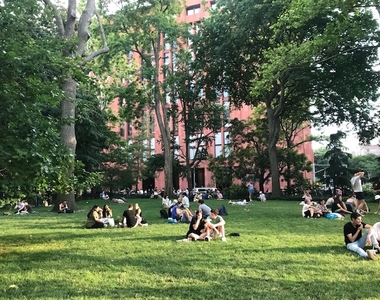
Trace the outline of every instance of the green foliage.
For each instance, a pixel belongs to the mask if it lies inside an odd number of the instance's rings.
[[[378,158],[379,157],[374,154],[367,154],[363,155],[358,155],[352,156],[349,160],[348,164],[351,170],[364,170],[365,172],[365,176],[368,180],[379,178],[380,173],[379,169]]]
[[[226,199],[248,199],[248,192],[247,187],[243,184],[241,185],[233,184],[223,189],[222,192],[225,200]]]
[[[66,74],[71,66],[71,61],[62,57],[61,52],[64,42],[55,38],[52,32],[53,25],[49,11],[45,11],[38,1],[8,1],[0,8],[0,38],[2,42],[0,48],[0,116],[0,138],[2,142],[0,148],[0,168],[1,172],[0,189],[8,198],[21,198],[37,190],[45,191],[48,187],[57,190],[66,190],[69,184],[64,177],[65,172],[74,164],[73,159],[60,142],[59,130],[60,126],[59,119],[52,112],[64,96],[60,87]]]
[[[339,131],[336,133],[330,135],[330,143],[326,146],[327,150],[324,156],[324,158],[329,160],[329,166],[326,170],[328,182],[332,182],[334,187],[350,187],[351,185],[349,181],[352,175],[348,167],[349,159],[352,155],[344,151],[346,149],[343,145],[341,140],[347,135],[343,132]]]
[[[323,124],[341,123],[345,121],[352,123],[363,141],[373,137],[377,129],[377,119],[371,115],[373,101],[377,99],[379,76],[379,71],[373,68],[377,60],[377,47],[379,39],[378,26],[370,8],[364,8],[361,1],[348,1],[332,0],[327,2],[303,0],[298,1],[278,0],[264,1],[258,0],[246,0],[238,2],[231,0],[219,0],[218,7],[210,18],[205,19],[198,38],[195,42],[196,55],[202,62],[207,87],[228,91],[232,103],[239,108],[243,104],[254,105],[265,104],[268,127],[268,149],[271,156],[270,163],[275,193],[279,192],[276,145],[279,139],[281,118],[298,108],[305,114],[296,113],[297,117]]]

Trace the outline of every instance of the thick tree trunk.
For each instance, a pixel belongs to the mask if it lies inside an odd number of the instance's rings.
[[[67,96],[62,100],[61,105],[61,117],[63,124],[61,128],[61,141],[69,150],[74,159],[76,151],[76,144],[77,144],[75,132],[75,110],[76,106],[75,101],[76,97],[77,83],[70,77],[66,79],[66,80],[63,86],[63,90]],[[65,200],[66,200],[70,209],[77,210],[75,199],[75,195],[74,191],[71,191],[67,194],[57,194],[57,204]],[[67,176],[69,177],[73,176],[74,168],[74,164],[73,167],[68,173]]]
[[[268,125],[268,131],[269,129],[268,138],[268,150],[270,162],[271,175],[272,183],[272,195],[276,197],[281,195],[280,183],[277,152],[277,147],[276,147],[279,136],[280,126],[280,122],[278,118],[275,114],[273,109],[271,107],[267,107]]]
[[[159,90],[156,90],[154,95],[155,99],[155,111],[162,138],[165,163],[164,161],[164,168],[165,190],[165,194],[172,198],[173,192],[173,158],[171,148],[171,141],[170,128],[169,123],[167,117],[167,111],[165,106],[165,102],[160,94]]]

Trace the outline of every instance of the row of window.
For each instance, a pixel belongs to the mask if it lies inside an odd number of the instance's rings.
[[[191,6],[190,6],[186,8],[186,15],[190,16],[191,15],[199,14],[201,11],[201,5],[199,4]],[[210,6],[211,8],[215,8],[216,6],[216,2],[214,1],[210,1]]]

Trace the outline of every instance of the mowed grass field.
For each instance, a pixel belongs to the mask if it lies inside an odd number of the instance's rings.
[[[24,216],[16,215],[0,216],[0,299],[246,299],[380,299],[380,261],[364,260],[344,248],[342,228],[346,221],[322,219],[306,219],[301,217],[301,207],[298,202],[274,201],[260,202],[254,201],[252,205],[245,207],[228,205],[226,200],[222,201],[211,200],[207,202],[213,208],[225,204],[229,215],[225,217],[227,238],[226,244],[220,241],[179,243],[175,241],[183,238],[188,228],[188,224],[170,224],[160,218],[159,212],[161,205],[160,200],[130,199],[129,203],[139,202],[149,226],[132,229],[117,228],[83,229],[88,210],[95,204],[103,205],[109,202],[101,200],[78,201],[79,211],[72,214],[60,214],[49,212],[50,208],[36,208],[36,213]],[[114,214],[118,218],[129,204],[111,204]],[[362,219],[371,225],[380,220],[380,216],[371,213]],[[231,232],[239,232],[241,237],[228,237]],[[375,211],[376,203],[370,203],[371,212]],[[192,209],[197,207],[197,203],[191,203]]]

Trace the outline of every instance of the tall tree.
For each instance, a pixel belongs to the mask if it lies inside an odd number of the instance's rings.
[[[258,0],[246,0],[238,2],[231,0],[221,0],[217,2],[218,8],[210,18],[204,20],[196,45],[196,56],[203,59],[205,75],[209,86],[227,90],[234,105],[239,107],[243,104],[254,105],[265,103],[268,126],[268,149],[271,166],[273,195],[280,195],[277,147],[280,131],[280,120],[284,113],[286,107],[305,107],[320,124],[340,123],[343,121],[352,122],[362,138],[372,137],[375,131],[374,121],[370,116],[372,101],[376,99],[379,75],[372,67],[377,59],[377,48],[379,36],[378,27],[371,11],[363,8],[363,1],[341,1],[337,0],[321,1],[303,0],[299,1],[279,0],[264,1]]]
[[[194,188],[194,183],[193,172],[201,163],[207,159],[208,150],[213,144],[215,133],[219,132],[221,127],[229,122],[229,110],[230,108],[220,104],[220,97],[221,93],[214,90],[205,90],[201,79],[203,71],[197,67],[197,61],[192,61],[192,52],[187,49],[177,54],[175,68],[169,72],[165,82],[166,90],[170,90],[170,97],[177,100],[172,103],[170,111],[174,123],[173,136],[177,134],[178,127],[182,126],[184,134],[184,141],[175,146],[178,154],[178,159],[185,165],[189,191]],[[185,146],[181,147],[182,143]],[[227,109],[228,113],[225,113]]]
[[[188,32],[187,26],[179,24],[174,17],[182,11],[181,1],[137,0],[139,1],[119,1],[122,9],[111,16],[109,29],[113,36],[112,47],[115,52],[124,57],[130,53],[134,53],[138,60],[137,68],[132,79],[126,78],[128,84],[119,93],[121,110],[127,111],[126,116],[135,117],[131,112],[141,113],[142,107],[148,107],[146,111],[154,110],[156,120],[160,131],[162,147],[165,160],[164,174],[165,182],[165,194],[172,195],[173,189],[173,158],[172,139],[169,112],[170,103],[165,100],[167,91],[163,88],[163,84],[167,69],[167,63],[162,51],[167,44],[171,48],[173,55],[184,42],[181,38]]]
[[[343,146],[342,139],[346,137],[345,133],[341,131],[337,131],[339,132],[330,135],[330,143],[326,146],[327,150],[323,158],[329,159],[329,166],[326,170],[328,177],[327,179],[333,184],[334,188],[341,187],[349,187],[350,172],[348,166],[349,160],[352,155],[344,150],[348,150]]]
[[[0,68],[0,137],[1,141],[0,150],[0,190],[8,198],[19,199],[37,190],[42,192],[49,188],[53,188],[58,191],[63,191],[67,189],[69,183],[65,180],[61,180],[67,170],[72,167],[69,154],[61,145],[59,138],[59,123],[51,111],[59,102],[63,94],[60,88],[63,79],[62,74],[66,72],[71,66],[69,61],[61,56],[62,42],[51,34],[52,26],[49,14],[44,14],[43,8],[35,1],[8,1],[0,7]]]
[[[78,22],[77,17],[77,0],[68,0],[66,19],[63,18],[61,9],[50,0],[42,0],[48,8],[52,10],[54,14],[57,35],[62,39],[67,41],[66,47],[62,51],[63,56],[72,59],[74,65],[78,64],[83,65],[93,60],[98,56],[104,53],[108,52],[108,48],[100,17],[97,12],[95,0],[87,0],[84,9],[81,14]],[[74,160],[75,157],[77,143],[75,131],[75,120],[77,88],[76,75],[73,68],[71,71],[66,73],[66,77],[63,83],[62,88],[65,94],[60,104],[62,125],[60,134],[62,142],[69,150]],[[99,28],[99,34],[103,43],[101,49],[88,53],[88,49],[86,49],[86,45],[90,37],[89,31],[89,27],[95,15],[97,19]],[[58,202],[67,200],[70,207],[76,208],[74,193],[73,190],[68,193],[58,195]],[[66,174],[69,178],[73,176],[74,167]]]

